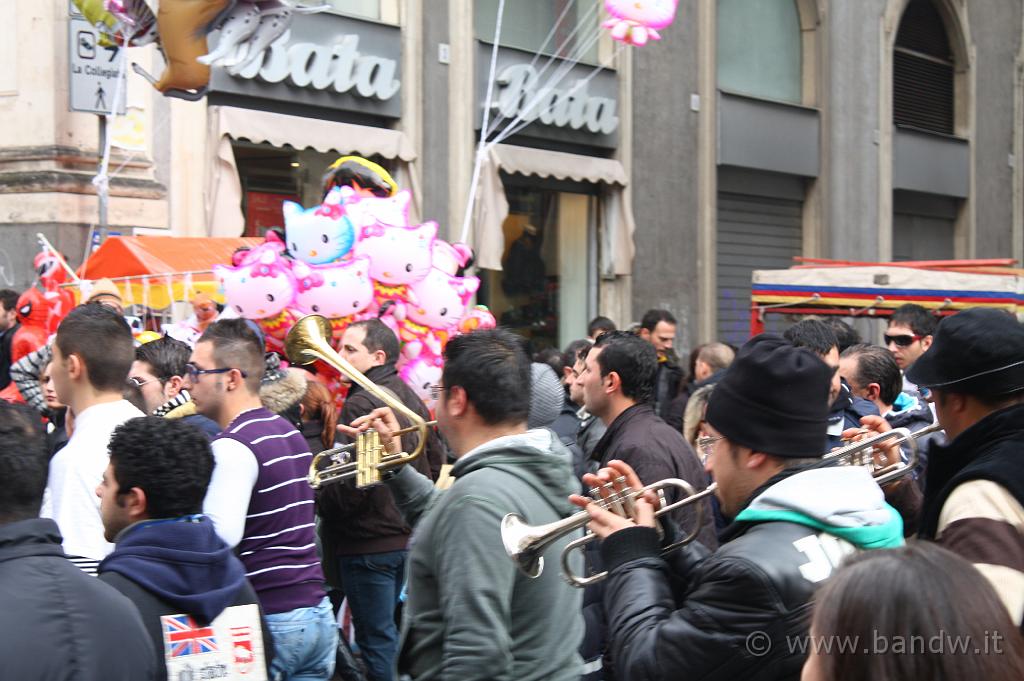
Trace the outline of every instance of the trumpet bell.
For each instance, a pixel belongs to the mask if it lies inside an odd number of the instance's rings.
[[[538,550],[538,540],[542,535],[537,532],[537,528],[528,525],[523,517],[517,514],[511,513],[504,517],[501,523],[501,536],[504,547],[509,557],[523,574],[531,578],[539,577],[543,570],[544,561]]]

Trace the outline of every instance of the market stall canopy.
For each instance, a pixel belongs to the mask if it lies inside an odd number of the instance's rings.
[[[263,242],[262,238],[215,238],[146,236],[124,237],[109,237],[86,261],[78,270],[78,274],[85,282],[108,277],[112,279],[121,291],[126,304],[142,304],[153,309],[162,309],[177,301],[188,301],[195,293],[205,292],[218,302],[224,302],[218,284],[212,272],[213,264],[231,264],[233,252],[242,247],[254,247]],[[78,284],[71,284],[74,289],[80,288]]]
[[[913,303],[934,311],[935,315],[944,316],[972,307],[986,307],[1002,309],[1021,318],[1024,314],[1024,270],[993,261],[964,260],[905,263],[847,263],[820,260],[784,270],[754,270],[752,277],[752,334],[760,333],[766,313],[795,315],[814,314],[849,316],[886,317],[903,304]]]

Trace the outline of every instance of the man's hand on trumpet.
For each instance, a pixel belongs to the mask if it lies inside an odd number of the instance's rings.
[[[841,436],[844,441],[851,444],[892,430],[892,427],[884,417],[872,415],[861,417],[862,427],[844,430]],[[876,469],[884,468],[901,462],[902,458],[900,446],[893,441],[887,441],[875,446],[872,453]]]
[[[612,460],[596,474],[585,474],[582,481],[598,493],[600,499],[571,494],[569,499],[572,503],[586,510],[591,518],[588,528],[602,539],[621,529],[637,526],[656,527],[655,513],[659,506],[657,496],[652,492],[646,492],[638,497],[631,495],[644,486],[633,469],[627,464],[618,460]]]
[[[380,407],[363,416],[356,419],[349,425],[337,424],[337,431],[355,439],[359,433],[371,429],[378,431],[380,440],[388,454],[397,454],[401,452],[401,438],[391,435],[402,429],[392,409],[388,407]]]

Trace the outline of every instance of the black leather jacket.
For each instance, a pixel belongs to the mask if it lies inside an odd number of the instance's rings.
[[[660,558],[660,540],[651,528],[633,528],[617,532],[602,543],[601,552],[610,575],[605,584],[604,600],[609,646],[606,664],[612,663],[616,678],[633,681],[678,680],[762,681],[799,678],[806,652],[799,647],[806,642],[811,598],[818,583],[832,572],[832,564],[814,547],[819,547],[817,529],[788,522],[777,521],[757,523],[733,523],[724,531],[720,548],[712,554],[697,542]]]

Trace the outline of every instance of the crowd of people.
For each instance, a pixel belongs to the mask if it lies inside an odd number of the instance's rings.
[[[1024,469],[1016,463],[1024,438],[1024,327],[1003,311],[975,308],[941,319],[913,304],[892,311],[882,345],[867,343],[843,321],[805,318],[779,334],[761,334],[738,348],[717,341],[695,347],[683,363],[673,353],[680,324],[667,310],[649,310],[633,330],[600,316],[563,350],[530,351],[526,340],[500,328],[449,338],[432,413],[399,375],[400,339],[376,318],[347,326],[336,353],[382,391],[349,381],[342,408],[317,374],[266,351],[259,328],[243,319],[205,319],[192,338],[134,342],[116,287],[101,287],[63,319],[49,343],[12,362],[15,294],[0,290],[0,391],[13,384],[25,404],[0,403],[0,585],[4,596],[5,668],[12,678],[149,679],[541,680],[780,679],[835,681],[1024,678]],[[391,454],[419,449],[410,412],[431,425],[418,459],[382,470],[383,483],[361,488],[349,479],[312,488],[307,479],[315,453],[350,443],[371,427]],[[844,464],[832,451],[897,428],[925,434],[869,449],[876,470],[904,472],[878,482],[869,466]],[[513,516],[536,532],[525,558],[510,559],[508,529]],[[655,491],[643,488],[676,478],[689,484]]]

